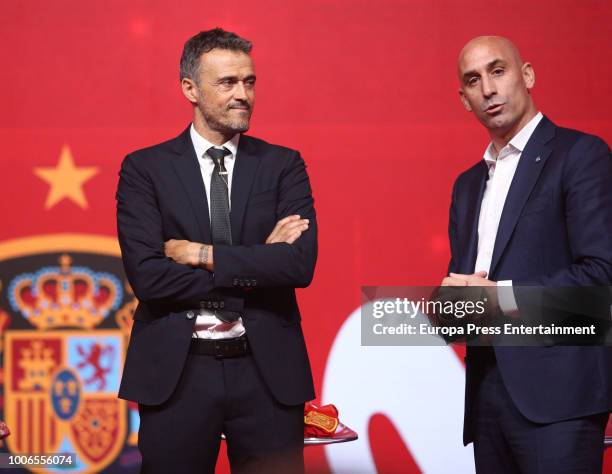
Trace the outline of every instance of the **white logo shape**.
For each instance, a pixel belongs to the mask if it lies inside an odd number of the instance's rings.
[[[357,308],[348,318],[338,332],[327,361],[322,397],[323,403],[334,403],[340,411],[340,420],[359,433],[358,441],[326,446],[325,451],[332,473],[368,474],[377,473],[368,438],[369,418],[378,413],[385,415],[394,425],[422,472],[427,474],[474,473],[473,446],[464,447],[462,441],[465,370],[452,348],[445,346],[420,346],[361,347],[360,327],[361,308]],[[419,314],[414,322],[426,322],[425,315]]]

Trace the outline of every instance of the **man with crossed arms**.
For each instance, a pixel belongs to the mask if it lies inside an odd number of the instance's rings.
[[[247,131],[254,104],[256,80],[249,41],[219,28],[194,35],[184,46],[180,71],[182,92],[193,107],[193,121],[177,138],[130,154],[123,161],[117,195],[118,232],[126,274],[138,300],[119,396],[138,403],[140,416],[139,447],[142,457],[142,473],[214,473],[222,432],[225,436],[232,472],[303,472],[303,403],[315,396],[294,288],[308,286],[312,280],[317,254],[317,227],[309,179],[300,153],[242,134]]]

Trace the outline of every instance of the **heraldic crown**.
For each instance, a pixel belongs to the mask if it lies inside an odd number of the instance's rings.
[[[66,254],[59,256],[59,266],[42,268],[36,272],[18,275],[11,282],[8,288],[8,299],[13,310],[22,314],[31,324],[39,329],[71,328],[91,329],[104,320],[110,313],[118,308],[123,298],[123,291],[120,280],[112,274],[103,272],[96,272],[86,267],[72,267],[72,258]]]

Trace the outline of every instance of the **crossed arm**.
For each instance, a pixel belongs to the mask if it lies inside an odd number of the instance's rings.
[[[302,158],[296,153],[290,158],[281,174],[278,189],[277,215],[282,216],[264,243],[254,245],[205,246],[209,258],[205,267],[199,264],[199,256],[203,243],[164,239],[164,228],[159,202],[162,197],[157,194],[156,182],[145,158],[128,155],[122,164],[117,194],[117,221],[119,241],[126,275],[138,299],[143,302],[157,302],[184,307],[196,306],[212,292],[221,288],[232,288],[235,277],[239,275],[257,279],[257,286],[303,287],[309,284],[313,276],[317,253],[316,219],[309,181]]]
[[[164,243],[164,249],[165,255],[180,264],[188,265],[195,268],[200,267],[212,272],[214,271],[214,246],[185,240],[180,240],[170,239]],[[292,244],[308,229],[309,223],[309,219],[303,219],[298,215],[290,215],[278,221],[273,230],[266,240],[265,244],[282,243]]]

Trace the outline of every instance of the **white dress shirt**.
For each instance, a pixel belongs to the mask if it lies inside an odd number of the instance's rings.
[[[489,273],[495,242],[503,208],[522,153],[533,132],[543,117],[542,113],[538,112],[510,141],[507,145],[497,152],[492,142],[488,146],[483,157],[489,169],[489,178],[486,184],[482,200],[478,224],[478,246],[475,272],[482,271]],[[506,313],[513,313],[518,309],[512,291],[498,291],[500,308]],[[512,280],[497,281],[498,286],[512,286]]]
[[[200,169],[205,188],[207,202],[210,204],[210,188],[211,179],[214,168],[214,163],[211,157],[207,154],[207,150],[213,146],[220,149],[224,147],[230,151],[230,155],[225,156],[224,161],[224,165],[228,173],[228,197],[231,210],[231,189],[233,172],[240,135],[236,134],[233,138],[220,146],[213,145],[196,131],[192,123],[190,130],[190,135],[200,167]],[[213,312],[202,308],[196,320],[193,337],[212,339],[222,339],[238,337],[246,333],[241,317],[233,323],[225,323],[217,318]],[[209,206],[209,220],[210,218],[210,205]]]

